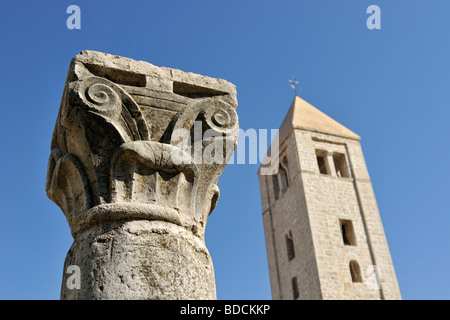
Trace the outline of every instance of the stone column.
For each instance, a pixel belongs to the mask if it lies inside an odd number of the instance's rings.
[[[67,218],[74,241],[66,257],[60,299],[216,299],[213,263],[204,242],[205,225],[219,198],[218,179],[236,146],[238,130],[236,87],[227,81],[152,65],[149,63],[92,51],[83,51],[72,59],[51,144],[46,187],[47,196],[60,207]],[[67,270],[79,270],[79,287],[71,285],[73,274]]]

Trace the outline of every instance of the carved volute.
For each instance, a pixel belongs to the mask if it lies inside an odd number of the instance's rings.
[[[92,51],[83,51],[72,60],[52,140],[46,187],[47,194],[63,211],[69,223],[73,237],[92,225],[122,220],[142,219],[167,221],[189,229],[196,235],[203,238],[207,218],[216,205],[219,194],[217,183],[219,177],[236,146],[238,127],[238,120],[235,110],[237,106],[235,87],[226,81],[183,72],[178,70],[154,66],[148,63]]]

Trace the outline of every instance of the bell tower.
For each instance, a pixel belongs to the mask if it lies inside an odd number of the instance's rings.
[[[272,298],[277,300],[306,299],[402,299],[374,194],[362,151],[359,136],[296,95],[278,133],[277,146],[273,143],[268,153],[278,160],[268,165],[262,165],[258,172],[260,183],[267,254],[268,258]]]

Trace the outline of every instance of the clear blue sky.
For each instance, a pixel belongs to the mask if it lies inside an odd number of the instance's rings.
[[[363,150],[373,184],[403,299],[450,299],[450,186],[449,158],[450,119],[450,0],[388,0],[201,1],[13,1],[3,2],[0,14],[1,127],[2,141],[0,192],[0,299],[59,299],[64,259],[72,241],[67,223],[60,209],[47,198],[44,187],[51,139],[70,59],[81,50],[90,49],[146,61],[159,66],[165,66],[228,80],[237,86],[241,129],[278,129],[294,97],[288,81],[294,74],[301,84],[303,98],[361,136]],[[258,165],[229,165],[219,180],[221,198],[207,225],[206,242],[213,258],[219,299],[271,299],[257,173]],[[370,30],[366,27],[367,7],[373,3],[381,7],[381,30]],[[81,30],[68,30],[66,7],[76,3],[81,9]]]

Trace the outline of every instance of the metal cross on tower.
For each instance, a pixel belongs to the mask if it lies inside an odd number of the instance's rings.
[[[292,76],[292,79],[288,81],[291,83],[291,86],[295,91],[296,96],[298,96],[301,90],[301,86],[300,88],[299,83],[294,76],[293,78]]]

